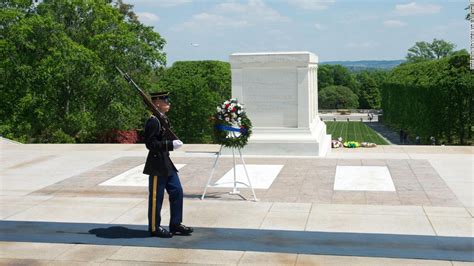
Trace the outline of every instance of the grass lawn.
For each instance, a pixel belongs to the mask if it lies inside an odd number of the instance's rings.
[[[343,142],[348,141],[366,142],[370,142],[374,143],[378,145],[387,145],[388,143],[382,138],[372,129],[368,127],[368,126],[361,122],[337,122],[325,121],[327,128],[327,134],[332,134],[332,139],[336,139],[339,137],[343,137]]]

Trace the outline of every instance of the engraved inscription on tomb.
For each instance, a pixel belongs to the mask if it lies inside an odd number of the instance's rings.
[[[243,102],[246,106],[246,110],[249,117],[256,125],[267,127],[297,127],[297,105],[298,101],[297,86],[296,82],[297,78],[297,73],[295,68],[249,68],[243,70],[243,74],[246,78],[243,81]]]

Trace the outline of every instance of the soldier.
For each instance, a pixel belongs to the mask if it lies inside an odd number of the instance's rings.
[[[405,130],[403,136],[403,143],[405,144],[409,144],[408,141],[408,135],[409,135],[407,130]]]
[[[421,138],[418,136],[416,136],[415,141],[416,145],[420,145],[421,143]]]
[[[180,148],[183,144],[179,139],[175,138],[174,134],[171,134],[169,121],[165,114],[170,108],[168,92],[150,93],[153,103],[159,111],[160,117],[152,116],[146,121],[145,130],[145,142],[146,146],[149,151],[145,166],[143,173],[149,175],[148,219],[150,235],[165,238],[171,238],[173,234],[190,235],[193,231],[193,229],[182,224],[183,202],[183,190],[179,178],[177,170],[169,156],[169,151]],[[170,218],[169,231],[160,226],[161,218],[160,213],[163,201],[165,188],[169,195],[170,209]]]

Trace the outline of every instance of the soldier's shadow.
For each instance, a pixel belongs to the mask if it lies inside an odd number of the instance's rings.
[[[147,238],[151,236],[147,230],[142,230],[132,229],[121,226],[110,226],[112,227],[104,228],[98,228],[92,229],[88,231],[90,234],[94,234],[98,237],[103,238],[113,239],[134,238]]]

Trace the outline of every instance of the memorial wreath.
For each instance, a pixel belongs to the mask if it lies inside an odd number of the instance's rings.
[[[344,142],[343,145],[344,147],[349,148],[357,148],[361,146],[359,142],[353,141],[346,141],[348,142]]]
[[[221,105],[217,106],[217,111],[214,117],[214,135],[216,143],[220,144],[226,147],[235,148],[243,148],[247,143],[252,131],[251,132],[252,125],[241,105],[236,98],[228,100],[224,101]]]

